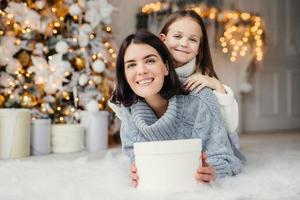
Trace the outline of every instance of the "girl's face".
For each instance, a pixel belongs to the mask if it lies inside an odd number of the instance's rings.
[[[168,48],[174,59],[177,67],[179,67],[187,63],[193,59],[199,53],[199,49],[200,39],[202,37],[202,33],[200,25],[190,17],[184,17],[177,20],[172,24],[169,27],[167,35],[162,34],[160,35],[161,39],[165,44]]]
[[[125,52],[124,57],[125,73],[126,79],[129,85],[134,92],[136,94],[141,97],[145,98],[150,97],[157,95],[163,86],[164,82],[164,76],[168,75],[168,70],[161,58],[158,52],[154,48],[149,45],[145,44],[137,44],[131,43]]]

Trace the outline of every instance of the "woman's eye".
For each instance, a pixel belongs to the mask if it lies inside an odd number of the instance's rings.
[[[155,59],[148,59],[147,58],[146,63],[150,64],[155,63]]]
[[[131,68],[135,66],[137,64],[133,63],[131,64],[129,64],[125,67],[130,68]]]

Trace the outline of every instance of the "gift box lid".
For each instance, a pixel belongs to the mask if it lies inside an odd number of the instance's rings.
[[[197,152],[201,152],[202,148],[202,144],[201,139],[186,139],[182,140],[174,140],[158,141],[144,142],[134,143],[134,151],[135,155],[143,155],[152,154],[150,155],[157,154],[175,154],[180,153]]]
[[[31,113],[29,109],[17,108],[1,108],[0,110],[0,114],[3,115],[9,115],[13,113],[21,114],[26,113],[24,114],[29,114]]]

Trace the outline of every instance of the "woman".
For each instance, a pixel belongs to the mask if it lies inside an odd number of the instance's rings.
[[[138,142],[198,138],[202,138],[203,149],[207,156],[202,156],[204,165],[195,172],[197,180],[207,182],[211,181],[216,177],[220,177],[228,175],[234,175],[240,172],[242,167],[241,161],[234,155],[229,141],[224,123],[221,118],[219,108],[211,89],[205,88],[198,94],[189,94],[181,88],[180,83],[176,75],[172,58],[167,48],[162,41],[150,32],[140,31],[125,38],[120,48],[117,60],[117,84],[111,101],[116,104],[121,104],[122,119],[121,136],[123,150],[134,164],[133,143]],[[133,163],[132,177],[133,185],[137,187],[138,181],[138,177]]]

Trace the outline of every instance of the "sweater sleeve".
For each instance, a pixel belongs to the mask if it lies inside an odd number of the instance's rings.
[[[230,87],[223,85],[226,91],[226,94],[221,93],[216,91],[213,91],[215,95],[220,106],[220,110],[227,129],[229,133],[231,133],[235,132],[238,126],[239,119],[238,106],[237,102],[234,97],[233,93]]]
[[[242,165],[241,161],[234,154],[233,150],[229,141],[226,129],[224,123],[222,119],[216,98],[210,89],[204,89],[199,93],[200,97],[206,97],[200,101],[199,111],[196,118],[195,129],[195,134],[197,134],[202,138],[203,146],[204,151],[208,154],[208,163],[215,168],[217,177],[230,176],[237,174],[241,171]]]

